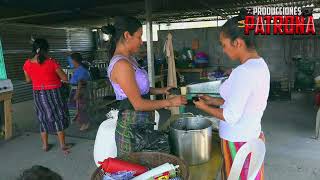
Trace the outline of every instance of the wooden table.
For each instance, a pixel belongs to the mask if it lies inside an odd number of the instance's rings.
[[[190,180],[209,180],[207,179],[213,180],[217,179],[217,177],[220,171],[222,163],[222,155],[220,149],[220,139],[218,133],[214,132],[212,138],[213,136],[212,150],[211,159],[206,163],[198,165],[193,166],[189,166]],[[159,130],[167,130],[169,127],[170,123],[171,123],[178,119],[179,115],[173,115],[163,124],[159,126]]]
[[[11,138],[12,136],[12,106],[11,102],[12,96],[13,93],[11,91],[9,92],[0,93],[0,101],[3,101],[4,103],[4,132],[5,140],[7,140]]]
[[[176,72],[180,75],[182,75],[179,73],[199,73],[200,77],[202,76],[203,72],[206,72],[207,70],[207,68],[176,68]]]

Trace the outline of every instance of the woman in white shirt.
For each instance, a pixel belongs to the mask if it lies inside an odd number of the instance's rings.
[[[222,30],[220,34],[220,40],[224,53],[233,61],[240,61],[240,65],[231,72],[230,77],[220,86],[220,94],[222,98],[214,98],[204,95],[200,96],[200,101],[194,101],[196,107],[211,115],[220,119],[219,132],[221,140],[221,148],[224,158],[224,165],[222,171],[222,178],[227,179],[229,175],[234,157],[242,145],[251,140],[259,138],[264,141],[264,136],[261,130],[261,118],[266,107],[269,92],[270,76],[268,67],[263,58],[259,56],[255,48],[254,34],[245,35],[240,22],[244,17],[238,16],[230,19],[222,26]],[[250,157],[248,156],[242,169],[240,179],[247,180],[248,169]],[[263,164],[255,180],[264,180]]]

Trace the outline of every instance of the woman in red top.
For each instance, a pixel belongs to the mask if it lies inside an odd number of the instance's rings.
[[[67,77],[60,67],[58,63],[47,55],[49,47],[48,42],[44,39],[36,39],[33,44],[33,58],[27,59],[23,67],[26,79],[28,83],[32,82],[33,88],[33,93],[36,109],[37,116],[40,124],[40,129],[43,146],[43,151],[48,151],[50,147],[48,143],[48,133],[57,133],[61,148],[65,154],[69,152],[70,145],[66,145],[65,140],[65,136],[63,130],[69,126],[69,120],[66,102],[63,99],[61,95],[60,89],[62,85],[61,81],[67,81]]]

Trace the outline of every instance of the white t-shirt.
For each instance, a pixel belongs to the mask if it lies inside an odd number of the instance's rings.
[[[225,101],[221,108],[223,108],[223,114],[225,121],[220,121],[219,132],[220,137],[226,140],[234,142],[246,142],[252,139],[258,138],[261,132],[261,119],[266,108],[270,85],[270,75],[268,67],[263,58],[256,59],[250,59],[233,70],[228,79],[220,86],[220,94]]]

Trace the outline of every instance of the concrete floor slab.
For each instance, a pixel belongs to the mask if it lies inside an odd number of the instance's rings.
[[[41,146],[40,135],[36,133],[26,133],[0,145],[0,180],[15,180],[23,170],[31,167],[34,165],[41,165],[47,167],[61,175],[66,180],[89,180],[92,173],[96,167],[93,158],[93,147],[95,141],[77,138],[66,138],[67,142],[77,143],[72,149],[70,154],[64,155],[60,149],[55,135],[49,136],[49,143],[53,143],[54,147],[48,152],[42,151]]]
[[[315,123],[315,118],[317,109],[314,105],[314,97],[312,93],[299,93],[293,95],[291,101],[273,101],[269,103],[262,120],[262,127],[266,137],[267,152],[265,160],[265,168],[266,180],[320,180],[320,141],[313,139]],[[4,143],[0,143],[0,175],[0,179],[9,180],[13,180],[20,174],[23,169],[29,168],[33,165],[37,164],[46,166],[62,175],[65,180],[88,180],[95,167],[92,154],[94,141],[81,138],[67,138],[68,141],[77,143],[70,155],[64,157],[57,144],[56,136],[50,136],[50,141],[56,144],[52,151],[46,153],[41,150],[41,145],[39,133],[22,133],[22,135]],[[16,114],[14,122],[20,125],[24,123],[31,127],[37,122],[26,114]],[[21,109],[21,107],[14,110],[20,112],[25,111],[32,115],[29,109]],[[33,122],[32,126],[27,122]]]

